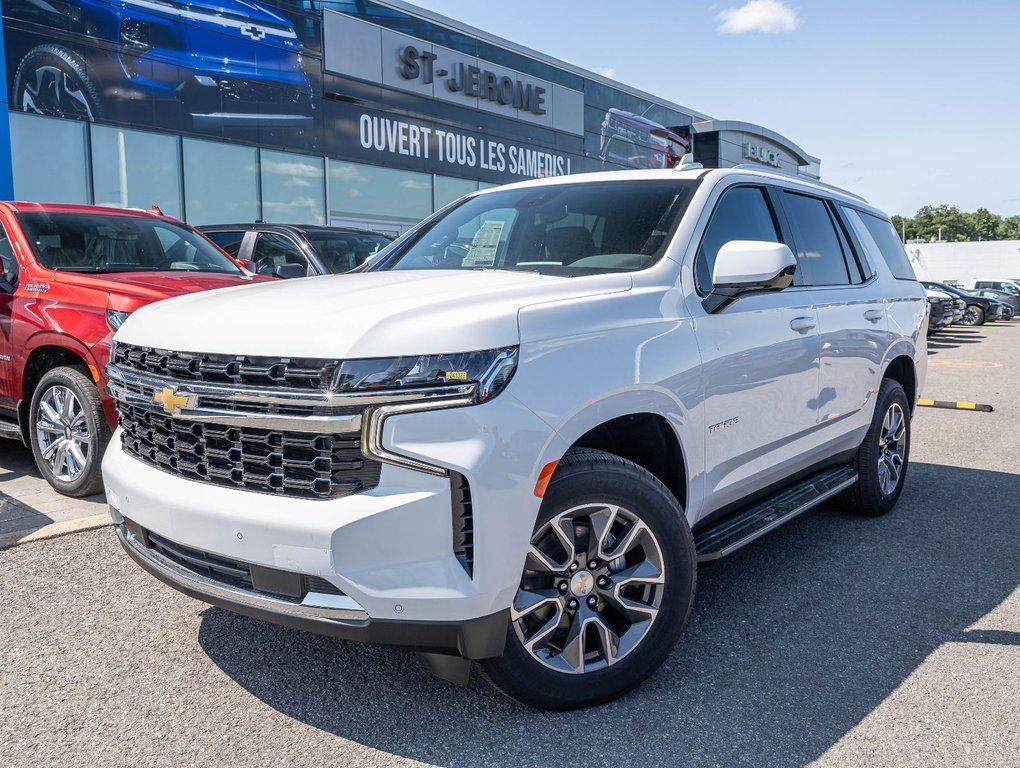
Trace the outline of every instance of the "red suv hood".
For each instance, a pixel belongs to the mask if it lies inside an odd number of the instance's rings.
[[[104,292],[110,295],[110,307],[130,311],[141,305],[184,294],[213,289],[263,282],[270,279],[262,276],[248,276],[180,271],[176,272],[133,272],[92,275],[84,273],[56,272],[53,281]],[[126,300],[122,308],[118,299]]]

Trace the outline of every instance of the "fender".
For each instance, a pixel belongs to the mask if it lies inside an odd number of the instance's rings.
[[[19,380],[15,382],[16,391],[14,393],[15,399],[20,401],[24,394],[25,367],[32,354],[41,347],[49,346],[63,348],[78,355],[90,367],[94,380],[98,372],[101,378],[103,374],[102,367],[97,361],[91,350],[79,340],[69,335],[53,331],[39,331],[31,336],[26,342],[21,352],[21,359],[20,363],[22,370]]]
[[[703,466],[703,430],[698,428],[698,421],[671,390],[659,386],[642,384],[622,387],[580,405],[553,427],[560,439],[559,445],[571,446],[592,429],[620,417],[645,414],[662,416],[670,425],[679,445],[687,484],[687,507],[684,511],[690,521],[702,505],[703,479],[701,471],[693,472],[692,467]]]

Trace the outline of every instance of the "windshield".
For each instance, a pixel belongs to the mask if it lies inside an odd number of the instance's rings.
[[[386,270],[437,269],[457,270],[491,269],[533,271],[564,276],[645,269],[661,258],[699,183],[695,180],[665,179],[578,183],[500,190],[472,197],[434,221],[375,268]]]
[[[346,272],[362,264],[392,242],[387,236],[371,233],[347,232],[305,231],[305,236],[331,273]]]
[[[238,266],[201,235],[191,229],[168,220],[153,217],[95,213],[22,213],[18,218],[41,266],[55,270],[94,273],[152,271],[184,271],[229,274],[242,274]]]

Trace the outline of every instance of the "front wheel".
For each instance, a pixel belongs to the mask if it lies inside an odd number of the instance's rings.
[[[960,321],[961,325],[976,326],[985,324],[985,314],[983,309],[977,305],[969,305],[966,309],[964,314]]]
[[[43,476],[55,490],[65,495],[76,497],[91,495],[102,491],[101,460],[103,451],[110,435],[96,386],[79,368],[59,367],[46,373],[36,388],[31,401],[29,420],[29,436],[36,463]]]
[[[599,704],[617,698],[642,683],[662,664],[681,635],[693,602],[696,577],[696,559],[692,535],[677,500],[654,476],[626,459],[600,451],[584,450],[570,452],[560,463],[548,487],[528,550],[519,589],[513,603],[504,656],[479,662],[483,673],[502,691],[525,704],[546,709],[571,709]]]
[[[15,72],[12,100],[20,110],[50,116],[69,117],[94,121],[102,116],[99,93],[87,74],[83,59],[76,53],[54,44],[45,44],[34,48],[25,55]]]
[[[879,516],[887,513],[894,507],[902,491],[908,467],[910,443],[910,405],[902,385],[891,379],[884,379],[881,384],[871,425],[854,461],[858,474],[857,482],[841,495],[840,502],[847,511],[868,516]]]

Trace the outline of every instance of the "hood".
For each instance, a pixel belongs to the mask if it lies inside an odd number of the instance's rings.
[[[373,272],[297,279],[203,294],[192,294],[149,306],[133,314],[117,333],[116,341],[178,351],[260,356],[347,359],[485,350],[519,343],[518,312],[527,305],[629,290],[631,275],[620,273],[568,278],[516,272],[444,271]]]
[[[85,273],[73,273],[56,271],[51,281],[108,294],[108,307],[115,310],[132,311],[145,304],[193,292],[244,285],[268,280],[263,277],[178,271],[114,273],[93,275]]]

